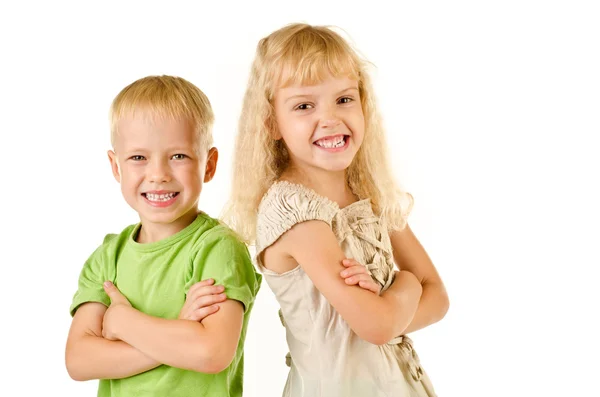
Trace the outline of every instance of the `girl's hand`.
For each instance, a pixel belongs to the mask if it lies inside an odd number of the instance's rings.
[[[381,287],[371,276],[367,268],[353,259],[345,259],[341,262],[346,268],[339,274],[344,278],[347,285],[357,285],[362,288],[370,291],[376,294],[380,294]]]
[[[178,319],[190,320],[199,322],[210,315],[216,313],[220,307],[218,303],[224,302],[227,298],[222,285],[214,286],[214,280],[210,279],[206,279],[195,284],[189,289],[184,305],[180,311]]]

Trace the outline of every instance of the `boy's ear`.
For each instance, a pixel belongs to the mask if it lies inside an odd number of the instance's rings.
[[[119,167],[116,154],[112,149],[107,152],[111,166],[112,173],[116,180],[120,183],[120,178],[121,180]]]
[[[204,184],[212,180],[215,174],[217,168],[218,156],[218,151],[216,147],[212,147],[209,151],[207,155],[206,165],[204,177]]]

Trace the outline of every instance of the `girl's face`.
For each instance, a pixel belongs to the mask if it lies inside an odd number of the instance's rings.
[[[283,139],[290,155],[290,166],[304,171],[319,170],[339,172],[348,168],[361,145],[364,137],[365,123],[358,88],[358,81],[344,77],[330,76],[318,84],[309,86],[297,85],[280,88],[275,92],[274,104],[276,121],[278,127],[274,139]]]

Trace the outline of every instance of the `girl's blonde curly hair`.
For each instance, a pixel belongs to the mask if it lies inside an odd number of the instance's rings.
[[[288,165],[287,151],[282,141],[273,138],[276,127],[273,99],[277,88],[295,84],[308,85],[319,83],[328,75],[349,77],[358,80],[362,108],[365,119],[365,132],[364,141],[346,172],[347,183],[358,198],[370,198],[374,212],[392,229],[400,229],[404,227],[413,202],[412,196],[399,188],[390,169],[382,121],[377,111],[370,79],[366,70],[367,64],[341,36],[328,27],[303,24],[291,24],[272,33],[259,41],[244,98],[235,147],[231,197],[224,210],[222,220],[231,227],[248,243],[255,242],[256,232],[257,210],[263,196],[269,188],[281,175]]]

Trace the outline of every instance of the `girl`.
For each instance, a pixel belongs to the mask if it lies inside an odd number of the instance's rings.
[[[365,63],[338,34],[325,27],[295,24],[274,32],[259,42],[244,101],[235,152],[232,198],[224,218],[245,239],[256,244],[257,263],[280,305],[291,357],[291,366],[283,396],[338,397],[361,396],[435,396],[432,386],[420,363],[406,334],[439,321],[447,312],[448,300],[443,283],[425,251],[406,223],[413,197],[397,188],[388,165],[384,136]],[[394,272],[394,261],[400,270]]]

